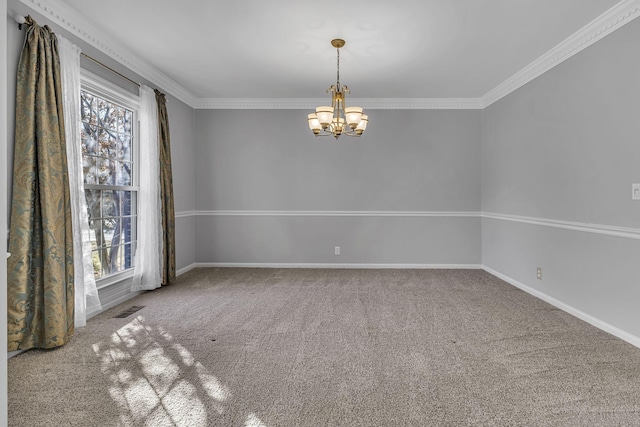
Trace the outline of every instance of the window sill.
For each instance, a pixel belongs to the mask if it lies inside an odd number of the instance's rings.
[[[132,298],[143,293],[143,291],[132,291],[131,287],[133,276],[133,269],[128,270],[106,278],[97,282],[98,292],[102,308],[94,312],[87,312],[87,319],[91,318]]]
[[[132,279],[134,274],[133,268],[129,269],[129,270],[115,274],[103,279],[96,281],[96,286],[98,289],[102,289],[118,283]]]

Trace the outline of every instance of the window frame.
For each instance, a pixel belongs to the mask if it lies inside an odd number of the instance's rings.
[[[132,185],[128,186],[114,185],[84,184],[85,190],[90,189],[135,191],[136,209],[135,221],[132,221],[132,235],[136,237],[131,241],[131,252],[133,257],[136,252],[137,244],[137,233],[139,214],[139,205],[138,201],[140,172],[139,167],[140,162],[139,147],[139,113],[140,105],[139,96],[134,94],[119,86],[91,72],[81,68],[80,76],[81,90],[86,91],[133,111],[132,146],[133,153],[131,162],[134,166],[132,176]],[[96,280],[96,287],[100,289],[132,278],[134,273],[135,261],[133,261],[133,266],[127,270],[111,274]]]

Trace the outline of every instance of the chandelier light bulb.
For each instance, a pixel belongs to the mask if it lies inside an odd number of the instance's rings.
[[[316,113],[319,123],[325,128],[332,122],[334,113],[334,108],[330,106],[321,106],[316,108]]]
[[[319,121],[316,114],[309,114],[308,117],[308,121],[309,127],[315,135],[318,135],[322,129],[322,126]]]
[[[354,131],[360,122],[362,117],[362,113],[363,109],[360,107],[348,107],[344,109],[345,113],[346,121]]]

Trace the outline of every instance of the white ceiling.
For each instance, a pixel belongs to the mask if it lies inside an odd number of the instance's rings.
[[[354,98],[478,98],[484,95],[615,5],[619,0],[355,0],[346,1],[256,0],[224,1],[220,0],[63,0],[68,5],[126,45],[137,55],[171,78],[197,98],[317,98],[325,96],[324,90],[335,81],[336,53],[329,40],[340,36],[348,42],[341,52],[341,83],[349,85]]]

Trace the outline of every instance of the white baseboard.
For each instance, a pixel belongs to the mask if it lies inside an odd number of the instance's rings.
[[[18,355],[22,353],[28,350],[17,350],[15,351],[9,351],[7,354],[7,359],[9,359]]]
[[[207,267],[226,267],[249,268],[305,268],[310,269],[314,268],[323,269],[482,269],[482,265],[478,264],[401,264],[353,263],[222,263],[217,262],[213,263],[195,263],[178,271],[185,272],[194,268]]]
[[[193,263],[187,266],[176,270],[176,276],[179,276],[188,272],[197,267],[197,263]]]
[[[483,270],[528,293],[592,325],[602,330],[623,340],[636,347],[640,348],[640,338],[608,323],[594,317],[586,313],[552,297],[542,292],[528,286],[512,278],[498,272],[486,266],[482,266]]]

